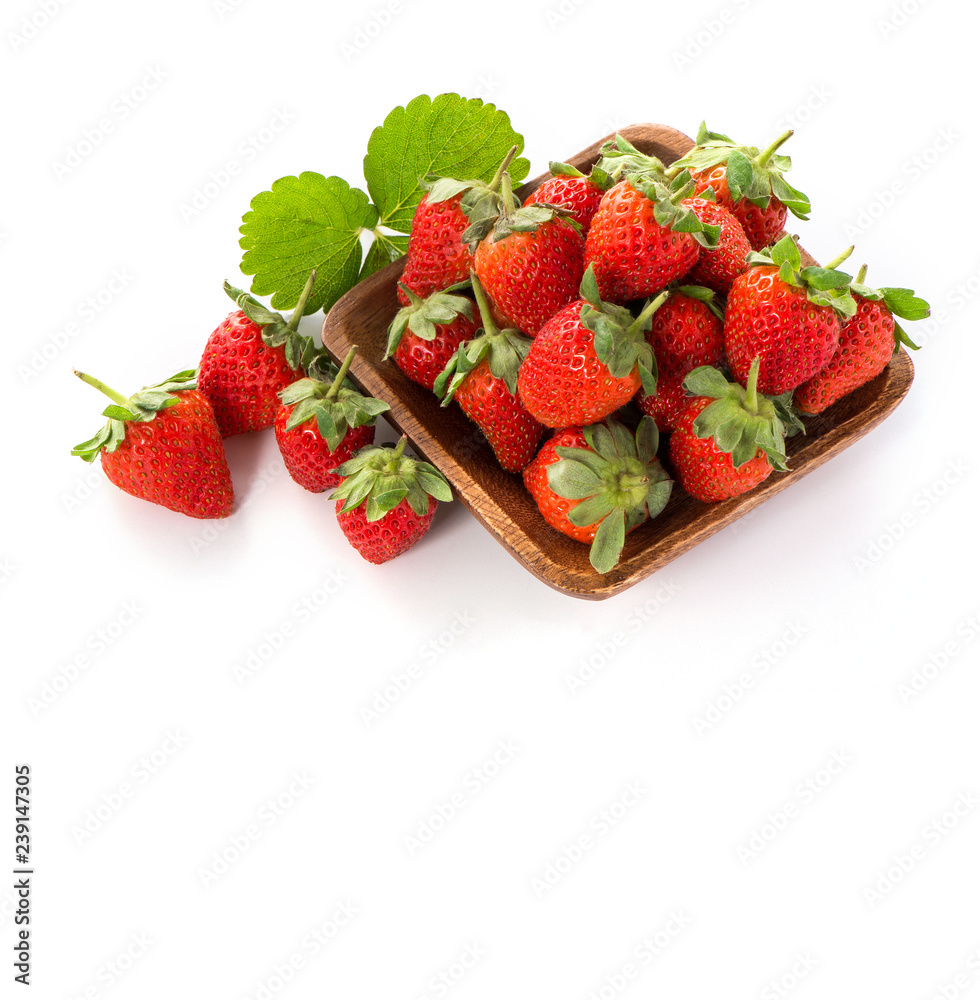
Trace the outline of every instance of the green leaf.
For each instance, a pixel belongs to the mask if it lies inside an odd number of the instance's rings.
[[[694,396],[703,396],[719,398],[729,391],[729,382],[719,370],[711,366],[704,365],[694,369],[686,375],[683,381],[684,388]]]
[[[132,410],[128,409],[117,404],[110,404],[102,411],[102,415],[114,420],[129,421],[137,418],[137,414]]]
[[[647,505],[648,513],[651,518],[655,517],[661,513],[666,506],[672,492],[673,482],[664,475],[664,478],[653,484],[648,491],[647,496]]]
[[[560,496],[567,499],[582,499],[593,496],[602,488],[602,482],[596,473],[583,464],[569,459],[564,459],[547,467],[547,478],[551,489]]]
[[[430,471],[420,465],[416,472],[418,482],[425,492],[440,501],[448,502],[452,500],[452,493],[447,481],[436,470]]]
[[[602,522],[596,532],[590,551],[590,562],[597,572],[603,574],[608,573],[618,563],[625,540],[625,518],[622,511],[616,511],[609,514]]]
[[[910,321],[914,321],[926,318],[930,315],[930,305],[925,300],[915,296],[912,290],[903,288],[895,288],[887,287],[880,290],[889,309],[893,314]]]
[[[326,442],[331,451],[336,450],[341,442],[347,430],[342,421],[340,427],[329,409],[321,408],[316,411],[317,428],[321,438]]]
[[[795,241],[791,235],[787,235],[781,239],[772,247],[771,254],[772,263],[779,266],[788,261],[796,272],[800,269],[801,259],[798,247]]]
[[[366,255],[357,280],[361,281],[403,255],[407,252],[408,236],[394,236],[386,234],[377,234]]]
[[[360,235],[364,229],[372,230],[378,225],[378,212],[364,192],[338,177],[326,177],[314,172],[305,172],[297,176],[283,177],[273,183],[271,190],[256,195],[251,202],[251,210],[243,216],[240,245],[244,252],[241,267],[242,273],[253,276],[251,290],[258,295],[272,295],[272,305],[277,308],[290,308],[296,305],[311,271],[317,270],[316,282],[305,309],[307,314],[322,308],[326,310],[355,284],[359,277],[362,255]]]
[[[587,527],[596,524],[617,508],[615,503],[607,497],[599,495],[584,499],[579,503],[572,507],[567,516],[571,523],[580,527]],[[618,513],[622,514],[621,507]]]
[[[510,148],[516,144],[519,152],[523,149],[523,138],[512,129],[508,115],[491,104],[450,93],[433,98],[423,95],[390,112],[383,124],[372,132],[364,162],[364,174],[370,194],[379,210],[381,224],[399,232],[409,232],[415,208],[425,192],[419,180],[426,174],[490,181]],[[508,167],[512,180],[519,181],[528,175],[529,161],[516,158]]]
[[[726,179],[732,198],[737,200],[749,191],[753,178],[753,171],[751,161],[740,151],[736,149],[730,153],[726,170]]]
[[[659,442],[659,434],[657,425],[655,420],[645,414],[641,419],[637,429],[635,437],[638,457],[641,463],[648,466],[656,458]]]
[[[815,266],[810,266],[802,269],[801,276],[812,288],[819,290],[825,290],[848,287],[851,282],[851,276],[841,271]]]

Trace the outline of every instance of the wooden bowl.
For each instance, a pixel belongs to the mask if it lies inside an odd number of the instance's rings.
[[[476,427],[454,405],[443,409],[434,395],[406,377],[391,360],[383,361],[388,326],[399,307],[396,284],[405,262],[403,257],[361,282],[330,309],[323,323],[322,342],[339,362],[355,343],[359,350],[349,374],[364,392],[388,402],[391,408],[385,419],[409,438],[416,450],[445,474],[456,495],[502,546],[544,583],[573,597],[601,600],[629,588],[833,457],[881,422],[904,398],[913,379],[913,363],[903,350],[896,355],[883,373],[821,414],[805,420],[808,434],[788,439],[789,473],[773,473],[761,486],[738,498],[710,505],[692,499],[676,485],[665,511],[629,534],[619,565],[602,576],[589,565],[588,547],[547,526],[518,475],[503,472]],[[640,150],[670,163],[694,145],[689,137],[667,126],[641,123],[619,131]],[[567,161],[586,171],[596,160],[603,138]],[[551,175],[545,174],[525,184],[518,192],[522,198]],[[803,252],[805,263],[815,263]]]

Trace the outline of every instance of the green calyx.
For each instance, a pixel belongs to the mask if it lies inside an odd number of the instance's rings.
[[[792,130],[786,130],[764,149],[740,144],[722,134],[709,132],[702,121],[693,149],[673,163],[671,170],[689,168],[696,172],[706,172],[720,164],[726,164],[726,182],[733,200],[744,198],[764,209],[772,196],[782,203],[798,218],[806,219],[811,209],[809,198],[786,182],[784,175],[791,167],[791,159],[776,152],[793,134]]]
[[[853,252],[853,246],[844,251],[825,266],[811,266],[803,267],[798,245],[793,235],[786,235],[765,252],[752,252],[745,258],[749,266],[774,266],[779,269],[778,278],[786,284],[805,289],[808,300],[816,305],[831,307],[844,318],[852,317],[857,309],[851,290],[852,276],[835,268]]]
[[[286,425],[286,430],[291,430],[312,418],[316,421],[318,432],[332,452],[337,449],[349,429],[375,423],[379,415],[390,409],[386,402],[360,394],[346,377],[357,350],[356,345],[351,348],[339,370],[331,365],[324,356],[319,357],[311,364],[309,377],[297,381],[282,390],[280,397],[284,405],[293,407]]]
[[[517,232],[535,232],[542,225],[557,218],[564,218],[577,229],[582,229],[573,218],[573,212],[564,206],[545,202],[533,203],[527,206],[521,206],[517,203],[512,190],[510,176],[505,171],[502,182],[501,209],[497,215],[474,221],[460,237],[473,251],[482,240],[489,238],[495,243]]]
[[[345,500],[340,512],[348,512],[364,504],[366,520],[378,521],[405,499],[417,515],[422,516],[429,510],[429,497],[446,502],[453,500],[451,490],[444,476],[431,464],[405,455],[404,450],[407,439],[404,434],[394,446],[371,445],[362,449],[353,457],[336,469],[336,473],[345,478],[328,498]]]
[[[585,527],[598,524],[590,550],[590,563],[598,573],[608,573],[619,561],[627,532],[648,518],[656,516],[666,507],[673,484],[657,458],[659,438],[655,420],[644,415],[634,433],[614,418],[582,429],[588,448],[559,447],[555,449],[560,460],[547,468],[549,486],[559,497],[580,501],[568,512],[568,519],[576,526]]]
[[[672,294],[679,294],[705,304],[715,317],[720,320],[724,321],[724,310],[717,294],[713,289],[704,286],[680,284],[674,283],[667,290]]]
[[[753,458],[761,448],[772,468],[778,471],[786,471],[785,437],[787,432],[787,422],[793,423],[796,430],[799,422],[790,409],[789,401],[783,397],[771,398],[757,392],[756,387],[760,361],[758,357],[753,360],[746,386],[728,381],[719,370],[711,366],[700,366],[686,376],[683,383],[688,392],[696,396],[711,397],[714,401],[703,409],[694,421],[693,428],[699,438],[713,438],[718,449],[731,455],[733,465],[738,468]]]
[[[446,201],[461,194],[460,209],[470,221],[470,226],[463,233],[462,240],[472,248],[489,232],[504,209],[503,196],[501,192],[503,184],[511,184],[507,169],[518,151],[515,144],[508,152],[491,181],[473,180],[459,180],[428,174],[420,178],[420,184],[427,192],[427,201],[432,202]]]
[[[601,300],[591,263],[582,278],[579,291],[581,298],[585,300],[580,313],[581,324],[594,333],[593,346],[597,356],[614,378],[625,378],[637,367],[644,393],[651,395],[656,392],[657,365],[653,350],[644,335],[651,328],[652,316],[669,295],[666,290],[647,302],[636,318],[625,306]]]
[[[631,174],[643,180],[669,183],[665,165],[656,157],[645,154],[617,133],[613,139],[607,140],[599,149],[600,156],[595,169],[601,170],[613,183]]]
[[[145,387],[128,398],[110,388],[98,379],[78,371],[73,372],[81,380],[99,390],[112,401],[102,412],[109,419],[107,424],[92,438],[74,447],[71,453],[90,463],[104,450],[112,453],[125,438],[127,422],[151,422],[160,411],[175,405],[178,401],[176,393],[197,388],[197,370],[185,370],[158,384]]]
[[[400,309],[389,327],[385,358],[390,357],[397,349],[406,329],[422,339],[430,341],[435,339],[437,332],[436,325],[444,325],[452,322],[461,314],[472,320],[472,302],[469,298],[446,291],[435,292],[423,300],[406,286],[399,282],[399,286],[409,299],[410,304]]]
[[[683,202],[692,195],[695,184],[688,170],[677,173],[671,180],[662,179],[651,179],[641,173],[627,173],[626,180],[633,188],[652,202],[654,218],[660,226],[691,235],[704,247],[711,249],[717,246],[721,226],[702,222],[691,208]]]
[[[478,335],[460,346],[435,381],[433,388],[442,401],[442,406],[447,406],[468,374],[486,358],[493,376],[504,381],[511,394],[516,394],[518,371],[522,362],[527,356],[532,340],[516,329],[499,330],[493,321],[486,294],[475,273],[471,272],[472,284],[481,316],[482,330]]]
[[[615,182],[615,178],[597,162],[591,169],[588,176],[571,164],[552,160],[549,164],[549,171],[555,177],[565,176],[570,177],[587,178],[592,185],[603,191],[608,190]]]
[[[248,318],[262,328],[262,340],[268,347],[284,347],[287,361],[293,370],[305,370],[322,351],[314,346],[313,338],[298,333],[298,326],[313,288],[316,275],[314,270],[308,278],[296,307],[288,321],[280,314],[269,309],[248,293],[234,287],[225,281],[223,287],[225,292]]]
[[[855,279],[849,286],[852,294],[871,301],[883,301],[890,313],[905,320],[914,321],[929,317],[931,313],[930,305],[927,301],[916,296],[911,289],[890,287],[884,288],[873,288],[864,284],[868,265],[862,265]],[[895,322],[895,351],[904,346],[912,350],[920,349],[919,345],[915,344],[901,326]]]

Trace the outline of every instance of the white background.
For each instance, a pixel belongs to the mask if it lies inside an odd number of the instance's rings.
[[[34,771],[34,983],[41,998],[354,998],[887,996],[895,1000],[980,995],[978,682],[977,457],[973,392],[980,265],[975,236],[976,11],[914,0],[812,5],[740,0],[664,5],[505,0],[482,8],[439,0],[317,4],[294,0],[179,0],[163,5],[11,0],[2,13],[4,144],[0,255],[7,346],[1,371],[8,441],[0,548],[4,637],[2,872],[13,868],[13,764],[29,761]],[[635,588],[601,604],[565,598],[532,578],[457,504],[446,508],[421,546],[385,567],[369,566],[343,541],[328,501],[297,488],[283,471],[271,433],[228,442],[240,509],[218,525],[183,518],[119,493],[68,451],[100,426],[102,401],[70,374],[77,366],[128,392],[196,363],[208,334],[230,309],[220,284],[241,282],[237,226],[251,198],[278,177],[310,169],[363,184],[360,163],[371,129],[416,94],[447,91],[491,100],[511,115],[535,174],[620,125],[654,120],[694,134],[699,123],[759,145],[794,124],[792,181],[812,197],[813,219],[796,227],[806,248],[824,261],[854,241],[872,284],[910,286],[933,303],[933,320],[909,328],[923,345],[910,395],[882,426],[827,465]],[[12,981],[13,875],[0,879],[3,981]],[[233,161],[241,169],[194,217],[180,211]],[[55,168],[108,116],[112,130],[68,173]],[[275,119],[282,126],[270,142],[246,148]],[[374,720],[364,713],[387,688],[389,700]],[[420,850],[409,838],[440,827]]]

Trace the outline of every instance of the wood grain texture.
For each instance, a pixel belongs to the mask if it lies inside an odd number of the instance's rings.
[[[404,263],[404,257],[369,277],[337,302],[323,320],[323,344],[339,362],[354,343],[359,348],[350,376],[364,391],[389,403],[392,411],[385,418],[411,441],[415,449],[444,473],[459,500],[483,523],[490,535],[545,584],[574,597],[597,600],[625,591],[824,463],[878,425],[899,404],[911,385],[914,369],[907,353],[900,351],[881,375],[816,417],[806,418],[807,434],[788,439],[789,473],[771,475],[760,487],[740,497],[709,506],[693,499],[676,486],[664,512],[628,535],[621,561],[609,574],[599,575],[588,562],[588,548],[546,525],[518,475],[503,472],[477,429],[455,405],[443,409],[434,395],[404,376],[392,361],[383,361],[388,326],[398,309],[397,285]],[[664,125],[644,124],[621,129],[620,133],[641,150],[670,164],[694,144],[688,136]],[[603,138],[567,161],[585,171],[597,158]],[[551,175],[545,174],[525,184],[518,192],[522,198]],[[815,262],[803,252],[806,263]]]

